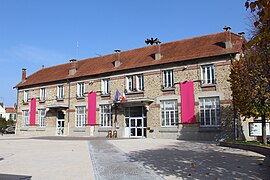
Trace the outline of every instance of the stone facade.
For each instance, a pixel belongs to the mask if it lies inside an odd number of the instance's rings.
[[[160,138],[187,139],[196,140],[214,140],[227,139],[233,137],[233,129],[231,122],[233,121],[231,103],[232,98],[231,96],[230,85],[228,81],[230,72],[230,56],[217,56],[219,57],[208,58],[163,65],[163,66],[141,68],[120,73],[116,72],[108,76],[95,76],[82,78],[70,81],[44,84],[18,89],[18,113],[17,134],[24,135],[42,136],[47,135],[53,136],[58,134],[57,125],[57,114],[60,111],[64,113],[64,126],[61,135],[74,136],[98,136],[103,137],[107,136],[109,130],[116,130],[119,137],[130,137],[131,129],[127,124],[129,121],[125,115],[125,110],[127,107],[131,108],[141,106],[146,113],[146,120],[147,124],[142,131],[147,132],[142,136],[137,137]],[[127,102],[120,103],[116,104],[117,108],[112,108],[112,127],[102,127],[100,120],[100,105],[115,105],[113,101],[117,88],[122,94],[126,87],[126,76],[131,75],[143,74],[144,79],[144,91],[139,93],[126,93]],[[196,124],[181,124],[181,107],[180,88],[179,83],[186,81],[194,81],[195,108]],[[221,122],[219,126],[211,127],[204,127],[200,126],[200,114],[199,99],[205,97],[218,97],[220,101],[220,108],[221,114],[220,118]],[[86,106],[86,120],[87,116],[88,105],[87,92],[97,92],[96,115],[96,125],[88,125],[81,127],[76,127],[76,107],[81,106]],[[173,126],[167,127],[161,126],[161,100],[177,100],[177,106],[179,123]],[[37,98],[36,126],[31,126],[23,125],[22,120],[22,110],[30,110],[30,102],[26,103],[23,102],[24,94],[24,90],[29,90],[29,99],[33,98]],[[209,86],[203,86],[201,83],[201,65],[214,65],[216,83]],[[162,75],[162,70],[173,70],[173,79],[175,84],[175,88],[164,90],[161,87],[163,82]],[[105,96],[101,94],[101,79],[110,79],[110,94]],[[46,127],[39,127],[39,116],[38,109],[46,109]],[[77,90],[77,85],[80,81],[85,83],[85,97],[81,98],[76,98]],[[60,100],[56,99],[57,92],[57,88],[60,84],[64,86],[64,98]],[[46,88],[46,101],[38,101],[40,88]],[[116,120],[116,112],[117,114],[117,123]]]

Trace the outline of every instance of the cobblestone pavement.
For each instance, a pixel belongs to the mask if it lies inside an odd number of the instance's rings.
[[[113,145],[106,140],[93,140],[89,142],[89,146],[90,154],[96,180],[127,180],[125,179],[134,180],[158,180],[163,178],[158,176],[149,169],[147,169],[138,163],[139,162],[130,161],[125,154],[125,153],[118,149]]]

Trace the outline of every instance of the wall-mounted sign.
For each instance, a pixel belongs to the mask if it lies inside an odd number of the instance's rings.
[[[262,123],[260,122],[250,122],[249,125],[249,135],[252,136],[262,136]],[[269,135],[270,135],[270,122],[267,122],[266,125],[266,134]]]

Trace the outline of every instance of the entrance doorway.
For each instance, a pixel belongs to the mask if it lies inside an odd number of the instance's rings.
[[[57,115],[56,128],[56,135],[63,135],[64,133],[64,121],[65,123],[64,116],[65,116],[63,112],[61,111],[57,111]]]
[[[125,128],[125,137],[146,137],[146,131],[147,123],[146,114],[144,106],[135,106],[133,107],[126,107],[125,110],[126,127]]]

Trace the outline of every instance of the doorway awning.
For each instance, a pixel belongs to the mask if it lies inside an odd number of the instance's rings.
[[[64,109],[68,108],[68,105],[64,104],[50,104],[52,105],[47,105],[46,108],[53,109],[58,109],[63,108]]]
[[[125,104],[136,103],[149,104],[155,101],[154,100],[154,99],[142,97],[141,98],[139,97],[135,98],[129,98],[125,101],[120,101],[114,102],[112,103],[121,104]]]

